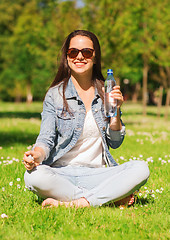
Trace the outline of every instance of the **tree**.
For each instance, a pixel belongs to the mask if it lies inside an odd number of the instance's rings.
[[[158,68],[167,58],[166,63],[170,62],[168,56],[169,52],[169,28],[166,26],[169,19],[168,8],[169,10],[168,0],[164,1],[152,0],[142,1],[144,0],[132,1],[134,0],[120,1],[102,0],[99,2],[95,0],[92,2],[89,0],[85,0],[85,7],[84,12],[89,15],[84,17],[85,25],[98,34],[102,45],[103,65],[109,66],[109,64],[115,69],[117,74],[122,78],[129,78],[132,83],[139,83],[143,78],[143,114],[146,114],[147,97],[148,89],[147,85],[149,72],[151,71],[150,67],[156,55],[159,60]],[[159,41],[159,48],[157,46]],[[160,31],[163,35],[159,34]]]
[[[31,0],[26,2],[23,6],[18,5],[23,9],[18,14],[17,19],[12,29],[12,33],[7,37],[8,45],[4,43],[3,58],[3,70],[0,77],[1,82],[5,82],[3,89],[1,91],[7,91],[9,96],[14,97],[18,100],[26,96],[27,102],[31,102],[33,98],[33,93],[38,98],[42,98],[46,91],[52,78],[53,78],[56,71],[57,59],[58,54],[64,39],[68,33],[80,25],[78,10],[75,9],[75,3],[71,1],[62,2],[46,0]],[[3,80],[8,79],[7,82]],[[4,33],[5,27],[2,32]]]

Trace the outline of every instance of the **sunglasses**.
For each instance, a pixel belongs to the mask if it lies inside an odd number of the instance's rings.
[[[91,58],[93,55],[94,49],[88,48],[84,48],[80,50],[76,48],[70,48],[69,50],[68,48],[67,54],[69,57],[70,58],[76,58],[78,56],[79,52],[81,52],[84,58]]]

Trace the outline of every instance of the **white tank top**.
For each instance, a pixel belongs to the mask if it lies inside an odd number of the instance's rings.
[[[83,131],[82,131],[81,135],[76,144],[72,149],[52,165],[54,166],[58,166],[75,165],[81,166],[100,167],[105,165],[105,163],[103,157],[102,137],[97,125],[93,116],[92,110],[91,110],[86,113],[86,114]]]

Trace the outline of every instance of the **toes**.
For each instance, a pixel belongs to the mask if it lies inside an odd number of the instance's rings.
[[[133,194],[129,197],[131,197],[128,203],[128,205],[132,205],[134,202],[134,195]]]
[[[51,198],[48,198],[42,202],[42,207],[51,206],[58,206],[58,203],[57,205],[58,201]]]

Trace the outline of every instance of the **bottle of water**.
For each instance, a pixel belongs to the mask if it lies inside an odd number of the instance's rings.
[[[110,93],[113,89],[113,88],[116,84],[116,82],[113,76],[113,71],[112,69],[108,69],[107,72],[107,77],[104,84],[104,90],[105,88],[104,97],[104,108],[105,116],[108,117],[116,117],[117,115],[117,100],[111,97],[110,98]]]

